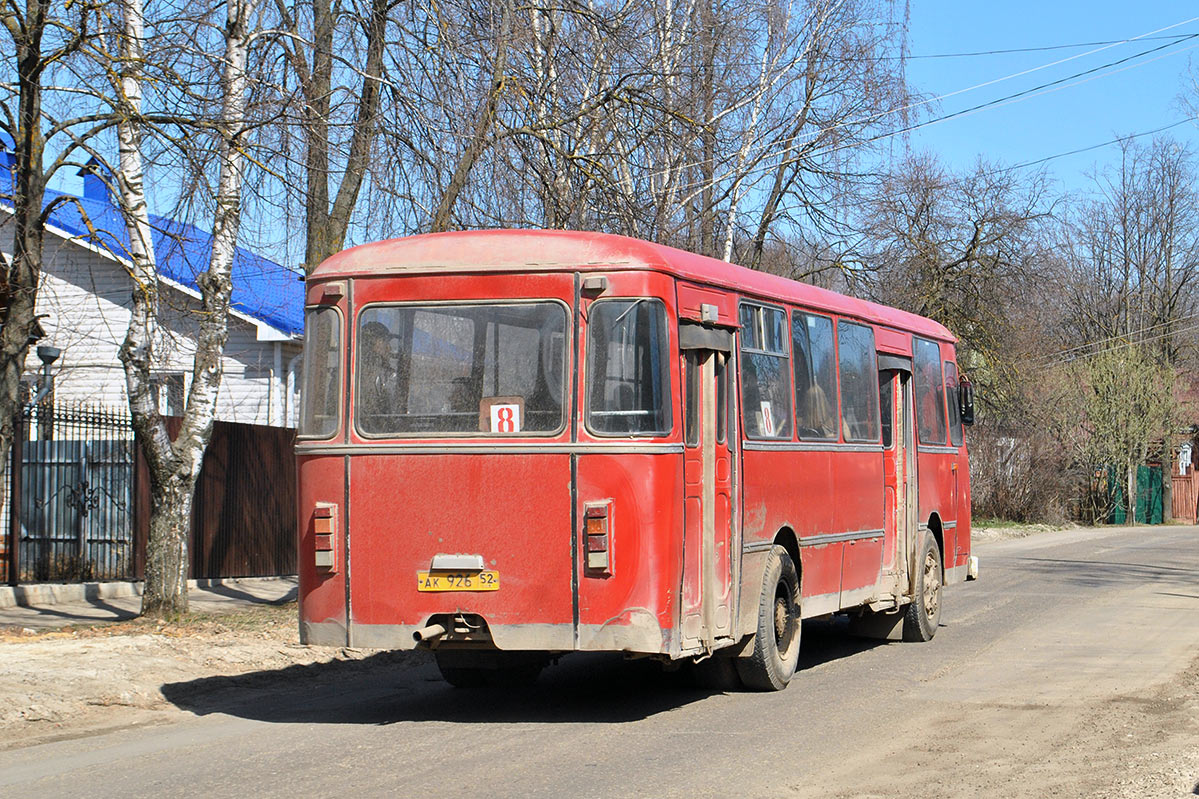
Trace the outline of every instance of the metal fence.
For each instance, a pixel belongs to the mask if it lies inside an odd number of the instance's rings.
[[[26,408],[14,445],[13,460],[20,458],[21,476],[11,487],[19,492],[19,580],[23,582],[133,579],[136,570],[134,524],[135,441],[129,415],[116,410],[79,405],[63,406],[36,405]]]
[[[9,463],[0,464],[0,582],[17,583],[142,579],[150,511],[149,474],[126,411],[87,405],[61,406],[27,406],[17,424]],[[291,574],[296,570],[294,429],[216,421],[196,487],[188,546],[190,553],[189,577],[196,579]],[[179,419],[166,419],[172,437],[179,429]],[[14,474],[10,464],[21,464]]]

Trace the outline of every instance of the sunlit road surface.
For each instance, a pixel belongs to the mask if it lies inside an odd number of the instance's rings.
[[[0,796],[418,796],[422,797],[763,796],[1188,796],[1199,781],[1199,527],[1075,530],[976,545],[982,579],[946,589],[940,630],[930,644],[885,643],[851,638],[839,624],[806,624],[800,672],[787,690],[778,694],[723,693],[697,689],[680,673],[666,674],[653,663],[602,656],[571,656],[545,671],[533,691],[465,693],[442,683],[433,667],[360,669],[343,680],[335,673],[272,681],[269,674],[241,688],[212,691],[188,683],[163,688],[182,710],[163,723],[0,752]]]

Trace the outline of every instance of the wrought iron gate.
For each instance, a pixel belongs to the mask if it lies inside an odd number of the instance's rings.
[[[135,570],[134,497],[135,443],[129,416],[109,410],[80,407],[54,408],[39,406],[28,409],[21,448],[20,513],[20,581],[71,581],[133,578]]]

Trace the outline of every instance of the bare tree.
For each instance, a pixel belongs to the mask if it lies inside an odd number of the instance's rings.
[[[879,300],[934,318],[961,338],[964,366],[987,365],[979,376],[993,392],[1013,377],[1009,371],[1016,366],[1000,352],[1016,333],[1014,322],[1023,312],[1017,298],[1026,287],[1036,287],[1044,256],[1041,225],[1049,221],[1052,208],[1043,174],[1024,174],[981,163],[968,174],[954,175],[928,155],[913,155],[880,182],[868,206],[864,224],[868,238],[870,272],[859,273],[866,281],[865,290]]]
[[[220,26],[223,50],[209,61],[218,76],[217,110],[209,126],[216,140],[217,172],[211,255],[207,271],[196,277],[202,300],[192,375],[180,430],[173,440],[160,413],[150,384],[160,303],[158,274],[145,190],[143,89],[145,56],[145,16],[141,0],[124,0],[120,6],[119,67],[110,73],[117,98],[119,166],[116,174],[120,206],[130,235],[129,270],[135,286],[129,327],[120,352],[133,421],[149,466],[151,506],[142,614],[168,619],[187,611],[188,540],[194,488],[211,435],[222,374],[222,353],[227,339],[232,267],[240,222],[240,203],[245,159],[247,63],[256,0],[227,0]]]
[[[11,259],[0,264],[0,462],[7,460],[20,400],[20,383],[28,347],[41,334],[36,315],[37,288],[42,269],[43,245],[46,224],[56,207],[66,200],[46,203],[45,192],[49,179],[68,162],[73,148],[67,134],[96,120],[48,117],[45,107],[46,81],[82,50],[90,35],[89,22],[95,6],[89,3],[61,4],[45,0],[26,0],[23,9],[13,0],[0,7],[0,19],[12,47],[12,62],[5,64],[4,71],[14,79],[0,82],[0,130],[13,145],[15,160],[11,176],[11,203],[14,209]],[[47,153],[48,142],[62,148],[57,153]],[[66,143],[54,141],[66,137]]]
[[[1172,376],[1193,368],[1196,352],[1189,334],[1199,316],[1199,202],[1195,156],[1189,149],[1166,137],[1144,145],[1124,141],[1119,165],[1095,175],[1096,194],[1073,203],[1063,227],[1058,251],[1065,254],[1069,289],[1067,319],[1079,355],[1102,349],[1115,341],[1126,342]],[[1178,423],[1160,430],[1155,445],[1140,456],[1160,457],[1164,468],[1163,504],[1168,510],[1172,503],[1168,473],[1181,427],[1175,395],[1175,378],[1148,389],[1173,410],[1169,418]]]
[[[302,107],[297,126],[304,149],[303,167],[306,271],[310,271],[323,260],[343,248],[370,160],[371,150],[380,125],[379,105],[386,76],[384,54],[389,16],[397,3],[393,0],[372,0],[364,11],[328,0],[294,3],[277,0],[274,5],[283,34],[275,38],[300,88]],[[339,182],[330,205],[330,180],[340,173]]]

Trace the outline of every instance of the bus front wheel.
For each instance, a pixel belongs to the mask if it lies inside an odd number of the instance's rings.
[[[795,565],[784,548],[776,545],[769,552],[764,573],[757,628],[752,652],[736,660],[738,671],[744,684],[751,689],[763,691],[778,691],[786,687],[797,668],[801,635],[800,584]]]
[[[931,640],[935,634],[939,623],[943,582],[943,572],[940,548],[931,532],[926,531],[917,560],[913,601],[908,605],[903,622],[903,640],[911,642],[923,642]]]

